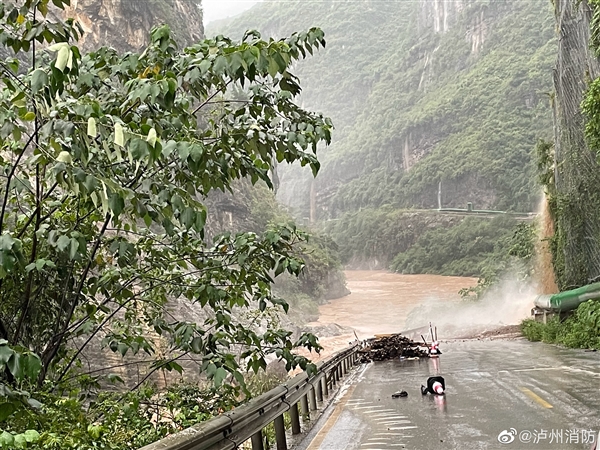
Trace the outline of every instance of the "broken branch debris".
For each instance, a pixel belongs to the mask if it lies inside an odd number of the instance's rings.
[[[367,346],[359,351],[361,363],[372,361],[382,361],[402,357],[408,358],[421,357],[428,357],[428,351],[424,344],[417,343],[400,334],[378,335],[375,339],[368,341]]]

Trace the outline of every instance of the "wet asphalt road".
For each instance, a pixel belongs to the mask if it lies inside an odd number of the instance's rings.
[[[439,450],[498,449],[543,450],[589,449],[600,428],[600,352],[564,349],[545,344],[517,341],[471,341],[447,343],[442,346],[443,355],[438,359],[407,361],[396,360],[365,365],[355,370],[349,383],[339,394],[334,407],[319,421],[302,446],[306,450],[334,450],[357,449],[363,450],[394,449]],[[447,393],[444,397],[422,396],[419,389],[428,376],[439,374],[445,377]],[[409,397],[393,399],[391,394],[402,389],[408,391]]]

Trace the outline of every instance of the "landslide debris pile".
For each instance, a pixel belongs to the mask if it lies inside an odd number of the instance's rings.
[[[416,357],[428,357],[428,350],[422,344],[415,342],[400,334],[392,334],[378,337],[371,341],[366,347],[359,351],[360,355],[360,362],[363,363],[371,361],[383,361],[403,356],[407,358]]]

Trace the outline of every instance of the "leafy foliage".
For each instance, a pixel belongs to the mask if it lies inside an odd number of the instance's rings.
[[[161,392],[148,387],[124,394],[119,394],[103,392],[88,405],[74,397],[63,397],[53,394],[42,394],[43,406],[41,412],[34,414],[23,414],[8,423],[9,429],[37,428],[42,431],[37,435],[36,447],[57,450],[72,448],[102,448],[116,450],[138,448],[238,406],[234,390],[213,389],[185,384],[176,384]]]
[[[398,254],[391,264],[392,270],[403,273],[430,273],[450,275],[479,276],[488,268],[496,268],[510,253],[506,245],[517,229],[517,223],[514,219],[502,217],[489,220],[483,220],[479,218],[467,218],[456,226],[449,229],[439,228],[421,234],[413,246],[406,252]],[[521,249],[527,252],[531,249]]]
[[[2,423],[8,420],[19,416],[28,411],[37,410],[42,406],[40,402],[31,397],[30,393],[22,389],[23,386],[30,385],[35,382],[41,369],[41,361],[37,355],[23,348],[11,348],[5,339],[0,339],[0,373],[4,373],[7,378],[18,387],[12,387],[0,380],[0,448],[26,448],[28,444],[38,442],[40,435],[35,429],[28,429],[22,433],[18,432],[13,433],[2,429]]]
[[[138,387],[159,370],[183,372],[182,358],[192,357],[215,387],[234,382],[244,390],[244,372],[265,369],[268,355],[285,360],[287,368],[314,369],[309,360],[294,353],[296,346],[319,350],[315,336],[306,334],[293,341],[291,331],[244,322],[237,312],[272,307],[287,311],[289,305],[271,291],[274,278],[284,273],[298,277],[304,266],[295,247],[308,237],[293,225],[271,226],[261,235],[250,232],[218,234],[210,244],[205,237],[206,196],[215,190],[228,191],[237,180],[261,181],[272,189],[271,173],[276,162],[298,162],[318,172],[317,144],[330,142],[331,120],[304,110],[294,103],[301,89],[289,67],[325,43],[323,32],[318,27],[280,40],[262,40],[258,33],[249,31],[239,43],[222,36],[179,49],[166,25],[152,29],[150,45],[141,53],[120,54],[107,47],[84,55],[74,43],[82,31],[72,22],[51,22],[47,0],[26,0],[15,6],[0,4],[0,44],[14,55],[0,64],[0,169],[4,175],[0,188],[0,316],[1,381],[16,386],[25,375],[50,389],[70,390],[68,380],[80,376],[81,383],[97,384],[100,379],[79,369],[79,359],[91,343],[100,343],[112,352],[148,363]],[[199,322],[172,315],[168,307],[175,302],[186,303],[203,315]],[[74,415],[63,419],[76,423],[82,412],[74,397],[55,401],[70,404]],[[23,67],[15,56],[20,51],[32,51],[33,67]],[[36,43],[50,44],[40,55]],[[52,0],[60,8],[69,0]]]
[[[534,225],[521,223],[509,216],[501,215],[495,218],[465,217],[428,211],[402,210],[388,208],[367,209],[351,214],[347,214],[339,220],[328,222],[326,229],[338,239],[342,261],[354,267],[373,267],[386,268],[403,273],[426,273],[448,275],[480,276],[492,278],[518,258],[527,266],[532,258],[534,241]]]
[[[572,316],[561,322],[557,317],[551,319],[545,324],[530,319],[523,321],[521,326],[523,333],[529,340],[560,344],[572,348],[587,348],[600,349],[600,302],[596,300],[589,300],[580,305]]]

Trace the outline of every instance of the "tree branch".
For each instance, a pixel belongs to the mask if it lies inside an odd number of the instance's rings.
[[[32,134],[27,142],[24,147],[22,152],[18,156],[7,178],[6,185],[2,207],[0,214],[0,235],[2,234],[4,222],[4,218],[9,196],[11,180],[15,173],[22,157],[23,157],[27,148],[35,138],[35,134]]]
[[[214,93],[210,96],[192,112],[192,115],[195,115],[198,111],[211,102],[211,100],[219,94],[223,92],[232,81],[233,80],[229,80],[221,89],[219,89]]]
[[[42,382],[47,373],[49,363],[54,359],[61,345],[65,335],[80,299],[82,289],[95,258],[96,253],[100,246],[104,234],[110,222],[111,215],[107,214],[106,218],[97,238],[87,264],[82,274],[79,282],[75,291],[73,300],[70,308],[64,320],[63,331],[53,338],[51,343],[47,348],[42,357],[43,367],[38,382]]]
[[[9,335],[8,331],[3,322],[1,318],[0,319],[0,339],[3,339],[8,340]]]

